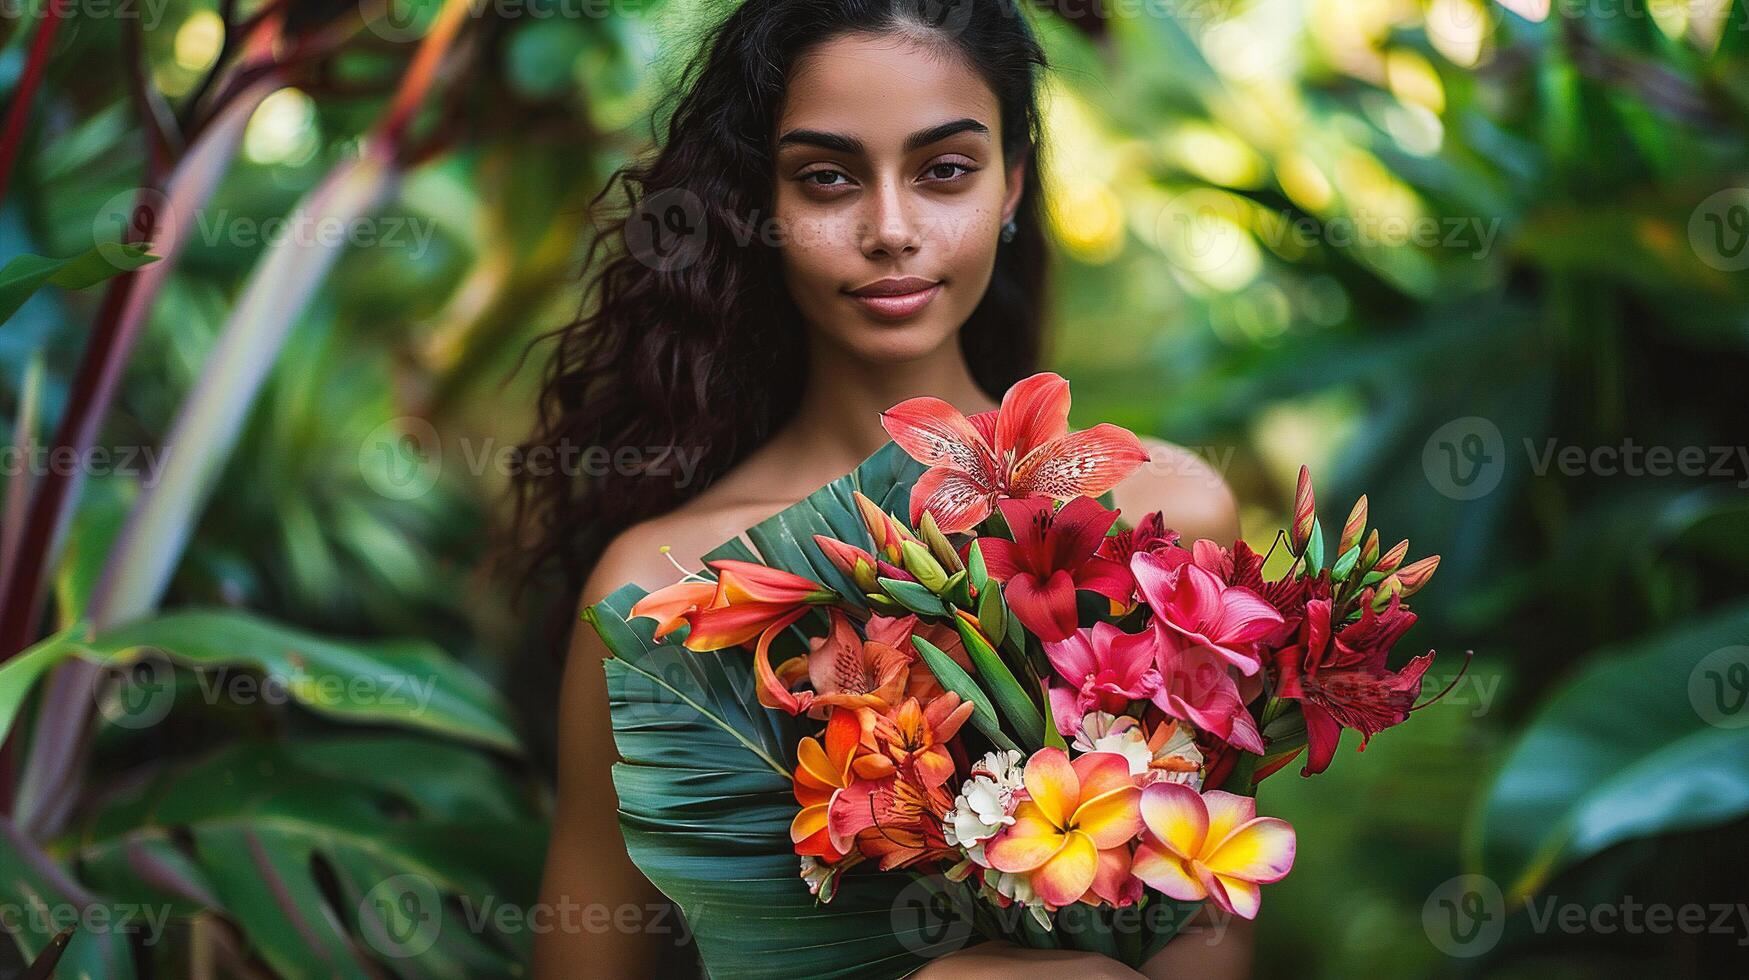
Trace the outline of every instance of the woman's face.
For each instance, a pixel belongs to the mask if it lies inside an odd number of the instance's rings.
[[[775,134],[775,215],[785,280],[815,339],[834,344],[859,358],[892,364],[924,357],[952,341],[979,302],[991,278],[1002,225],[1015,210],[1021,191],[1021,167],[1004,167],[998,100],[987,84],[951,49],[891,35],[848,35],[822,44],[797,61]]]

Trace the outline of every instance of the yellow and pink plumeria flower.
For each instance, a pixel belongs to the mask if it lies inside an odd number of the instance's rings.
[[[1167,896],[1184,901],[1208,899],[1227,912],[1249,919],[1256,917],[1261,899],[1259,886],[1281,880],[1291,869],[1297,848],[1293,827],[1279,818],[1256,816],[1255,799],[1217,790],[1202,794],[1179,783],[1157,782],[1141,791],[1140,812],[1147,831],[1135,852],[1131,870],[1136,877]]]
[[[1143,826],[1139,806],[1141,792],[1124,757],[1112,752],[1090,752],[1070,760],[1063,750],[1047,747],[1036,752],[1026,764],[1023,779],[1028,798],[1016,805],[1013,823],[987,842],[984,855],[995,870],[1026,875],[1036,895],[1050,906],[1061,907],[1083,900],[1096,905],[1100,899],[1118,906],[1131,904],[1139,890],[1131,884],[1129,845]]]

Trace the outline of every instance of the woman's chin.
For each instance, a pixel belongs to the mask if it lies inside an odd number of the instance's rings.
[[[945,344],[954,341],[958,332],[955,326],[934,322],[934,318],[922,318],[912,321],[900,322],[856,323],[839,335],[839,340],[857,359],[878,364],[895,364],[917,360],[935,353]]]

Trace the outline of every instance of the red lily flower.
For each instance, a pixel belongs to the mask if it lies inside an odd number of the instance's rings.
[[[1124,566],[1095,554],[1119,512],[1108,510],[1090,497],[1077,497],[1055,512],[1048,496],[1023,499],[1003,499],[998,505],[1015,539],[981,538],[979,544],[990,577],[1005,582],[1004,598],[1021,623],[1043,641],[1062,641],[1074,633],[1077,623],[1075,592],[1078,588],[1095,591],[1116,602],[1128,602],[1136,583]]]
[[[1109,559],[1127,567],[1130,559],[1137,552],[1160,553],[1177,545],[1180,537],[1177,531],[1166,528],[1162,512],[1154,511],[1144,516],[1134,527],[1109,535],[1103,540],[1097,553],[1102,557]]]
[[[998,498],[1042,495],[1064,501],[1082,496],[1095,497],[1118,484],[1150,457],[1134,434],[1107,422],[1073,433],[1068,430],[1069,383],[1056,374],[1045,372],[1028,377],[1009,388],[998,411],[980,413],[968,418],[941,398],[921,397],[906,400],[881,414],[882,425],[901,449],[930,468],[917,480],[911,495],[910,522],[915,527],[925,509],[932,513],[942,533],[967,532],[991,514]]]
[[[1307,725],[1308,755],[1302,776],[1322,772],[1330,765],[1344,727],[1360,731],[1362,750],[1372,735],[1405,720],[1420,690],[1422,677],[1434,658],[1432,652],[1414,658],[1398,672],[1384,666],[1391,647],[1417,619],[1394,595],[1383,612],[1372,611],[1369,590],[1363,593],[1362,618],[1332,634],[1332,604],[1330,599],[1316,599],[1307,603],[1298,642],[1273,654],[1278,674],[1277,696],[1299,699]]]

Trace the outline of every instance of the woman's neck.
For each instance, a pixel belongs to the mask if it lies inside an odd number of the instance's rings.
[[[792,458],[818,462],[837,472],[847,472],[887,442],[889,437],[879,423],[879,413],[908,398],[925,395],[941,398],[968,415],[998,406],[977,384],[956,341],[920,360],[882,366],[854,358],[821,342],[810,345],[807,381],[795,416],[771,440]]]

